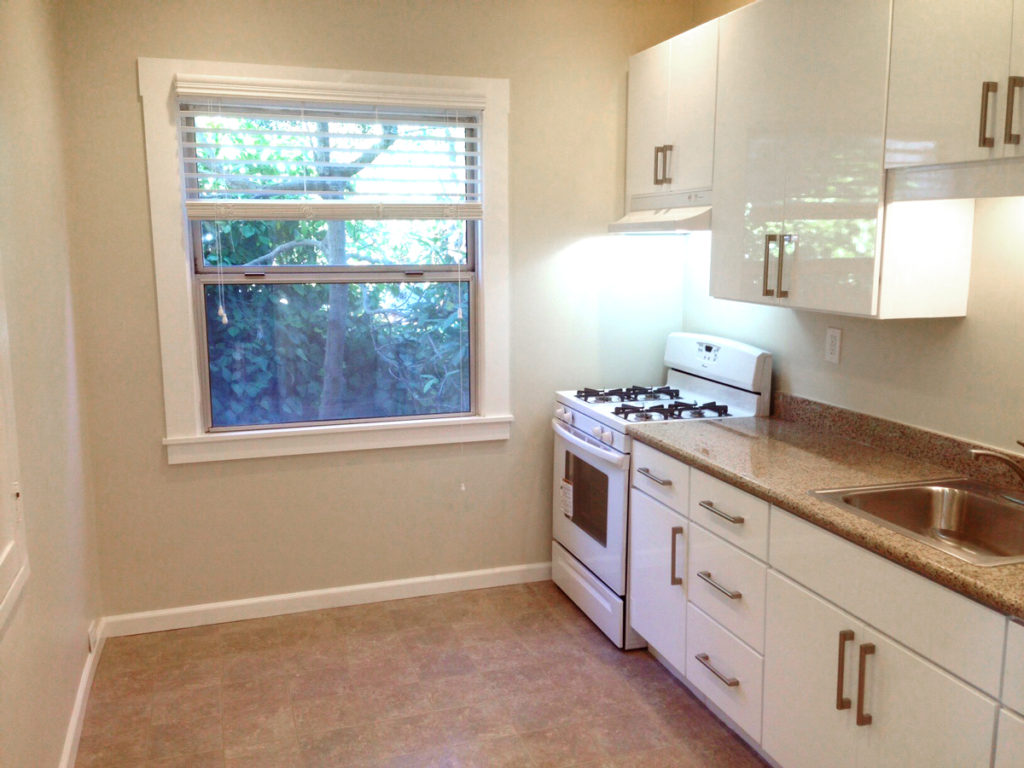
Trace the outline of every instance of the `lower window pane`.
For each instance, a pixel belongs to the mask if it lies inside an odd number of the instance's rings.
[[[204,291],[208,348],[212,427],[225,427],[459,413],[470,412],[470,316],[469,283],[453,282],[277,283],[206,285]]]

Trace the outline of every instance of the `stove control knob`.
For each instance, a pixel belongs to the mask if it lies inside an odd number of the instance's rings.
[[[591,429],[593,435],[604,443],[612,444],[614,438],[610,430],[603,430],[600,426],[596,426]]]
[[[555,414],[556,418],[568,424],[573,424],[573,415],[571,411],[565,408],[560,407],[556,409]]]

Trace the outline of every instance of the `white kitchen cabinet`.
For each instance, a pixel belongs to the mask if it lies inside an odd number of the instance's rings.
[[[629,545],[629,582],[628,617],[630,626],[681,673],[686,666],[686,562],[688,523],[683,516],[634,488],[630,500]]]
[[[1002,102],[1008,106],[1012,105],[1010,122],[1008,126],[1004,117],[1003,130],[1003,149],[1005,157],[1017,157],[1024,156],[1024,0],[1015,0],[1012,24],[1011,47],[1009,76],[1006,87],[1014,89],[1012,101],[1008,98]]]
[[[690,602],[687,613],[688,645],[685,673],[688,680],[756,742],[761,740],[763,658]]]
[[[872,314],[879,210],[883,194],[882,148],[884,131],[889,5],[885,0],[765,0],[720,19],[719,68],[715,155],[711,294],[717,297],[855,314]]]
[[[632,211],[706,202],[706,194],[687,201],[684,197],[665,198],[670,193],[705,192],[711,188],[715,121],[715,95],[718,25],[717,20],[702,25],[631,57],[630,62],[627,119],[627,168],[626,175],[627,207]]]
[[[671,39],[630,57],[627,108],[626,182],[627,200],[636,195],[644,195],[663,191],[660,181],[660,146],[670,143],[668,128],[668,96],[671,60]]]
[[[1020,768],[1024,763],[1024,719],[1005,709],[1001,709],[999,717],[997,743],[993,768]]]
[[[697,525],[691,523],[688,556],[688,598],[690,602],[759,653],[763,651],[766,564],[753,558]]]
[[[763,748],[784,768],[859,766],[874,768],[964,768],[989,766],[997,703],[773,570],[768,577],[768,606],[765,650]]]
[[[690,478],[689,517],[717,536],[762,560],[767,559],[769,520],[769,503],[699,470],[692,469]]]
[[[1006,639],[1005,664],[1003,678],[1001,700],[1007,706],[1024,716],[1024,624],[1017,620],[1012,620],[1008,623]]]
[[[887,167],[936,164],[993,159],[1021,152],[1020,145],[1006,143],[1006,118],[1011,76],[1024,76],[1024,50],[1020,32],[1023,28],[1024,2],[1017,0],[894,0],[885,159]],[[1021,132],[1021,92],[1016,88],[1013,131]]]
[[[770,539],[770,566],[836,604],[994,697],[999,695],[1006,618],[1000,614],[777,507],[772,509]]]
[[[646,445],[634,443],[631,467],[631,487],[640,490],[685,516],[688,502],[690,468],[682,462]]]
[[[886,318],[959,316],[966,313],[973,214],[972,201],[915,201],[885,208],[884,142],[890,11],[887,0],[763,0],[720,19],[714,170],[714,203],[710,293],[715,297],[803,309]]]

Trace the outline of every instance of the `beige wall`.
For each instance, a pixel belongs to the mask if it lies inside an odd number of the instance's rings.
[[[964,319],[871,321],[708,299],[708,249],[694,248],[687,268],[684,325],[689,329],[736,337],[773,351],[776,389],[1007,449],[1020,451],[1014,440],[1024,438],[1024,317],[1021,298],[1024,294],[1024,198],[979,200],[977,204],[968,313]],[[826,327],[842,328],[842,353],[839,365],[823,361]]]
[[[65,215],[57,59],[49,2],[37,0],[6,0],[0,4],[0,186],[0,250],[6,290],[23,497],[31,575],[20,604],[0,643],[0,764],[8,768],[34,768],[57,765],[78,682],[87,654],[86,630],[89,618],[97,615],[94,536],[86,509],[69,271]]]
[[[621,384],[621,374],[636,367],[650,379],[662,375],[657,360],[664,333],[679,326],[681,264],[674,252],[640,253],[626,241],[593,240],[622,209],[626,57],[689,26],[693,7],[677,0],[451,0],[198,2],[130,0],[100,3],[70,0],[61,4],[65,100],[69,115],[68,142],[72,255],[101,552],[105,615],[445,572],[543,561],[549,559],[550,407],[552,390],[590,384]],[[164,430],[154,283],[135,60],[143,56],[496,77],[511,79],[511,239],[513,439],[506,442],[168,467],[160,441]],[[636,271],[666,270],[654,299],[640,286]],[[625,341],[630,328],[644,329],[640,345]]]

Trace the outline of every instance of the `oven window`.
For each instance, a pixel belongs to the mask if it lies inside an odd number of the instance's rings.
[[[609,477],[571,452],[566,452],[566,478],[573,483],[572,522],[595,540],[602,546],[607,546],[608,500]]]

